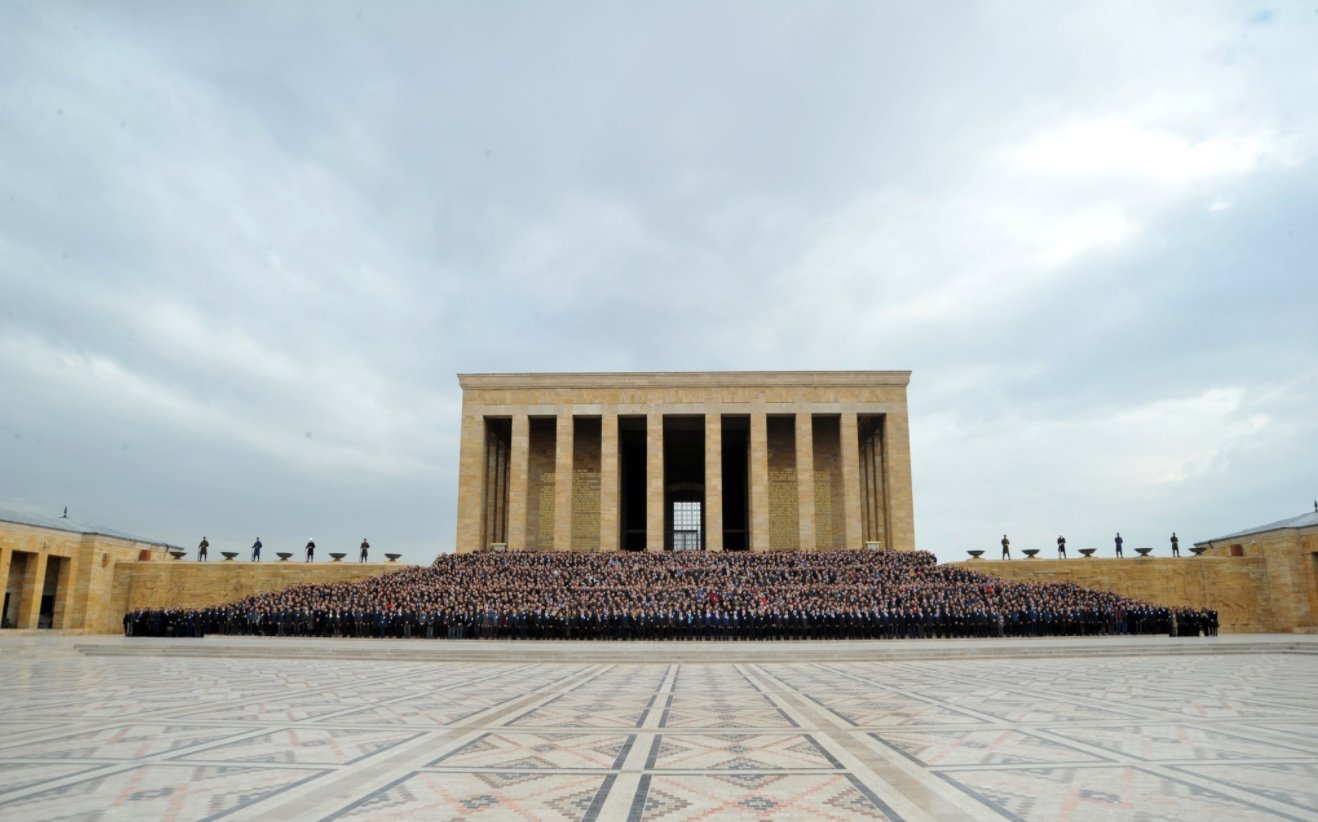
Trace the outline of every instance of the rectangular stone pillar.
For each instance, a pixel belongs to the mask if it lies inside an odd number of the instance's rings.
[[[572,547],[572,539],[574,444],[574,422],[570,409],[558,414],[556,421],[555,460],[555,502],[554,551],[570,551]]]
[[[795,439],[798,504],[799,550],[810,551],[816,550],[814,453],[813,438],[813,415],[808,412],[797,412],[795,416]]]
[[[705,478],[704,525],[705,549],[711,551],[722,551],[724,547],[723,542],[723,515],[722,448],[722,421],[720,413],[710,412],[705,415]]]
[[[14,553],[13,549],[0,546],[0,608],[4,607],[4,594],[8,589],[9,579]],[[18,607],[21,596],[11,598],[10,611],[0,611],[0,622],[13,614],[13,625],[16,626],[17,622]]]
[[[749,474],[751,518],[750,548],[755,551],[768,551],[770,546],[769,503],[769,483],[767,421],[767,414],[761,411],[750,414],[750,461]]]
[[[620,514],[619,433],[617,412],[609,410],[603,413],[601,419],[600,531],[598,547],[602,550],[616,550],[621,547],[619,518]]]
[[[862,500],[860,479],[859,440],[857,414],[853,412],[842,413],[840,420],[840,449],[843,489],[844,521],[844,548],[853,550],[864,547]]]
[[[529,417],[525,414],[512,415],[511,429],[508,504],[508,546],[510,550],[524,550],[527,546],[527,516],[529,465]]]
[[[482,545],[484,517],[485,463],[486,428],[483,416],[464,414],[461,423],[457,526],[454,551],[461,553],[483,550],[489,546]]]
[[[22,585],[17,626],[21,629],[34,629],[38,627],[41,600],[43,591],[48,557],[45,553],[28,554]]]
[[[3,594],[7,589],[11,565],[12,561],[13,549],[0,545],[0,607],[3,607]],[[0,618],[3,618],[3,614],[0,614]]]
[[[910,446],[908,417],[904,408],[896,413],[886,414],[884,430],[884,457],[883,468],[887,497],[889,530],[887,547],[902,550],[915,550],[915,543]]]
[[[60,557],[58,576],[53,607],[52,628],[61,629],[75,627],[71,621],[72,609],[70,605],[72,598],[71,586],[74,580],[73,565],[76,560],[72,557]]]
[[[665,522],[664,449],[663,415],[659,413],[648,413],[647,418],[647,429],[646,450],[647,458],[646,481],[646,551],[663,551],[665,546]]]

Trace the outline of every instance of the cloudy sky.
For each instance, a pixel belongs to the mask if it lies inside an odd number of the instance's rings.
[[[66,3],[0,3],[0,507],[81,519],[193,547],[204,533],[218,549],[294,550],[313,535],[323,550],[350,550],[363,536],[418,563],[452,548],[461,372],[649,370],[909,369],[918,544],[948,561],[1011,534],[1014,547],[1109,546],[1117,529],[1131,547],[1201,539],[1309,511],[1318,487],[1318,16],[1314,3],[1102,2],[920,3]]]

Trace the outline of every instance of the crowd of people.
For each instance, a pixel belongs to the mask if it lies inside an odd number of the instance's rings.
[[[355,582],[299,585],[200,610],[139,610],[124,616],[126,635],[187,636],[246,634],[273,636],[406,637],[460,639],[871,639],[1132,634],[1211,635],[1217,632],[1217,615],[1213,611],[1164,607],[1069,583],[1011,582],[959,567],[939,566],[931,553],[891,551],[829,551],[825,552],[543,553],[485,553],[440,556],[433,564]]]

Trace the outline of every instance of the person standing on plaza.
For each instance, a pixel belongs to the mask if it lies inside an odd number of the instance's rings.
[[[368,559],[368,554],[370,546],[366,538],[364,537],[360,546],[360,563],[366,563]]]
[[[1066,541],[1064,535],[1059,535],[1058,540],[1057,538],[1058,554],[1059,558],[1066,558]]]
[[[252,561],[259,562],[262,545],[261,539],[257,537],[252,547]]]
[[[1005,533],[1001,541],[1002,551],[1002,559],[1010,559],[1009,540]]]
[[[1124,541],[1119,532],[1115,535],[1114,545],[1115,543],[1115,553],[1116,557],[1121,558],[1123,557],[1123,545]]]
[[[1170,539],[1172,557],[1180,557],[1179,546],[1179,540],[1175,532],[1173,532]]]
[[[306,556],[306,562],[314,562],[314,556],[315,544],[313,539],[309,538],[305,548]]]
[[[204,535],[198,547],[198,561],[207,561],[208,557],[208,551],[209,543],[206,537]]]

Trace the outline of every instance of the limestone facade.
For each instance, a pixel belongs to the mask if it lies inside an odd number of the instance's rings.
[[[849,372],[761,372],[478,374],[458,375],[463,390],[456,550],[657,550],[690,548],[737,550],[860,548],[871,541],[884,548],[911,550],[915,547],[907,398],[909,371]]]
[[[180,609],[203,608],[229,603],[252,595],[285,589],[292,585],[353,582],[398,571],[413,566],[387,562],[331,562],[327,563],[210,561],[205,562],[163,561],[120,563],[115,569],[112,586],[109,592],[111,618],[91,627],[95,633],[117,633],[122,631],[122,615],[134,610],[167,608]]]
[[[4,629],[49,628],[78,633],[120,633],[124,614],[138,608],[194,608],[221,604],[255,594],[306,583],[347,582],[396,571],[408,566],[388,562],[366,563],[332,562],[328,563],[223,561],[213,545],[209,562],[174,560],[167,552],[172,546],[139,538],[80,530],[81,526],[38,518],[32,522],[16,522],[0,519],[0,581],[4,581]]]
[[[122,612],[115,613],[110,594],[116,566],[121,562],[142,560],[157,561],[167,558],[165,545],[129,537],[84,531],[74,524],[64,525],[58,519],[45,524],[0,520],[0,582],[4,583],[1,627],[14,629],[53,628],[67,630],[86,630],[122,618]]]
[[[1222,629],[1231,632],[1275,632],[1318,633],[1318,505],[1314,512],[1195,544],[1199,557],[1183,546],[1181,558],[1150,558],[989,561],[977,560],[961,563],[962,567],[1012,580],[1067,581],[1161,604],[1211,608],[1218,611]]]
[[[1313,511],[1284,520],[1198,543],[1195,547],[1204,551],[1204,556],[1261,564],[1264,582],[1260,592],[1260,606],[1269,612],[1278,630],[1294,630],[1318,633],[1318,502]]]
[[[974,560],[958,563],[960,567],[1008,580],[1039,582],[1069,582],[1163,605],[1208,608],[1218,611],[1222,632],[1291,632],[1295,626],[1279,621],[1267,593],[1267,568],[1262,559],[1251,559],[1184,556],[1180,558],[1144,558],[1106,559],[1091,558],[1010,560]]]

